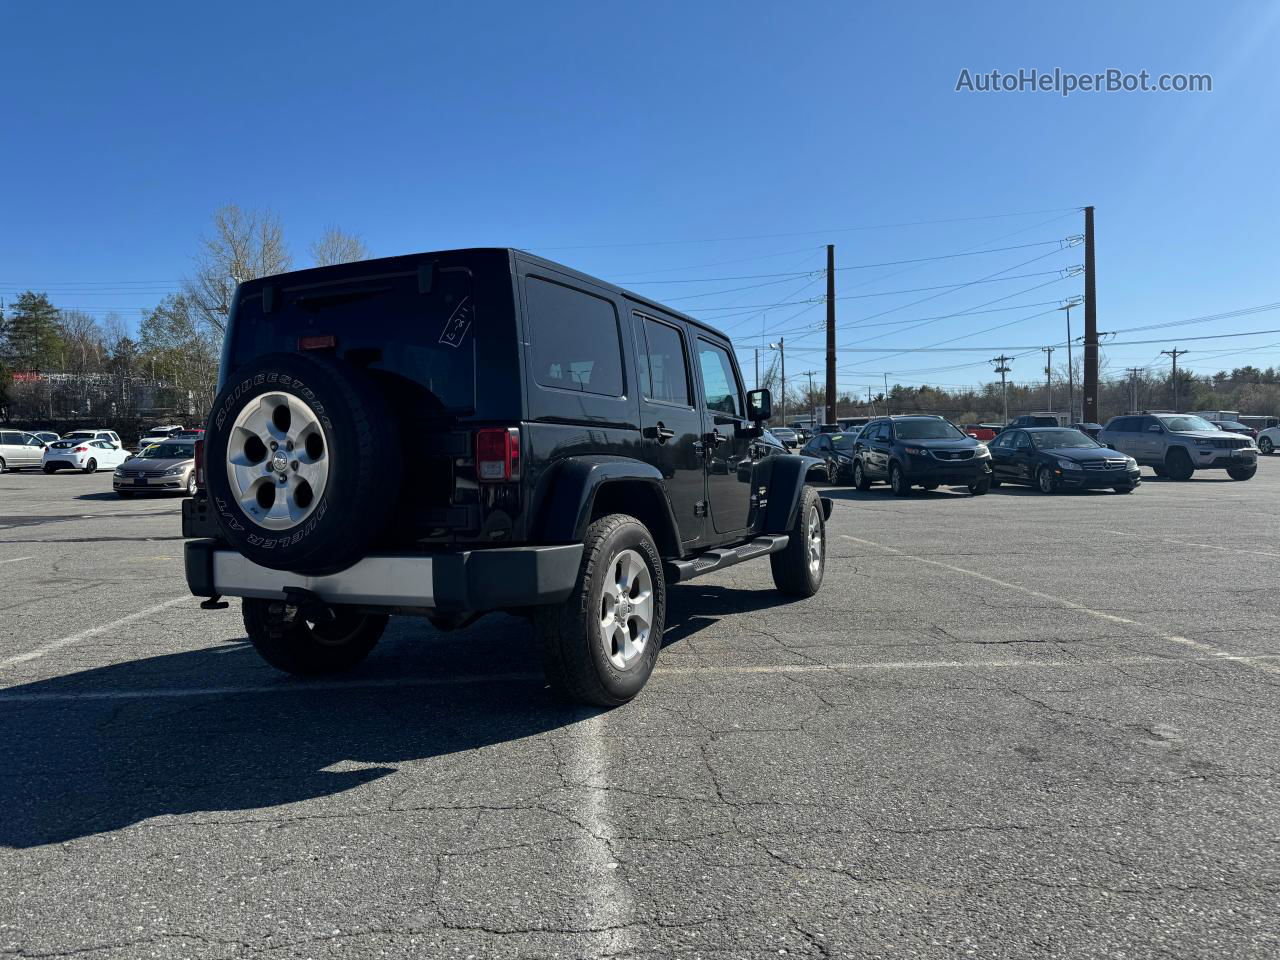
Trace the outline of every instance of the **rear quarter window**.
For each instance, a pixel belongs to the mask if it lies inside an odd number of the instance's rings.
[[[572,287],[530,276],[525,287],[528,322],[527,332],[534,380],[541,386],[577,392],[616,397],[625,394],[618,313],[611,301]]]

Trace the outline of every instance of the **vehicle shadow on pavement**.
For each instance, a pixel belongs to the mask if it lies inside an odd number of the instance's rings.
[[[312,682],[288,677],[264,665],[241,635],[209,648],[128,660],[0,690],[0,727],[11,734],[0,741],[0,847],[29,848],[114,831],[159,817],[261,810],[333,796],[396,774],[396,766],[523,740],[585,721],[603,711],[559,702],[544,687],[535,635],[524,620],[496,614],[456,632],[440,633],[419,619],[395,618],[374,654],[352,674]],[[676,586],[670,593],[664,646],[676,643],[727,616],[786,603],[777,592],[695,584]],[[449,777],[447,765],[428,776]]]

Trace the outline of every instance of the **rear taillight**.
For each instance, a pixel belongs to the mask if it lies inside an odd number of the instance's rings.
[[[476,431],[476,474],[479,481],[505,482],[519,479],[521,466],[520,445],[520,436],[518,428],[492,428]]]
[[[75,447],[73,452],[86,452],[90,449],[86,446]]]
[[[205,485],[205,470],[204,449],[205,441],[202,439],[197,439],[194,444],[194,472],[198,489],[204,489]]]

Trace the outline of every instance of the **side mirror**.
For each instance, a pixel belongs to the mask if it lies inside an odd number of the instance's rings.
[[[769,389],[758,389],[747,392],[748,419],[757,423],[769,420],[772,416],[771,395]]]

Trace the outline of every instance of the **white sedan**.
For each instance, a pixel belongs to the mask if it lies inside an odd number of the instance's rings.
[[[1270,455],[1280,448],[1280,426],[1275,426],[1259,431],[1256,442],[1260,452],[1265,455]]]
[[[45,473],[53,473],[60,469],[77,469],[91,474],[102,468],[115,468],[132,456],[120,445],[107,440],[93,439],[64,439],[49,445],[44,452],[42,467]]]

